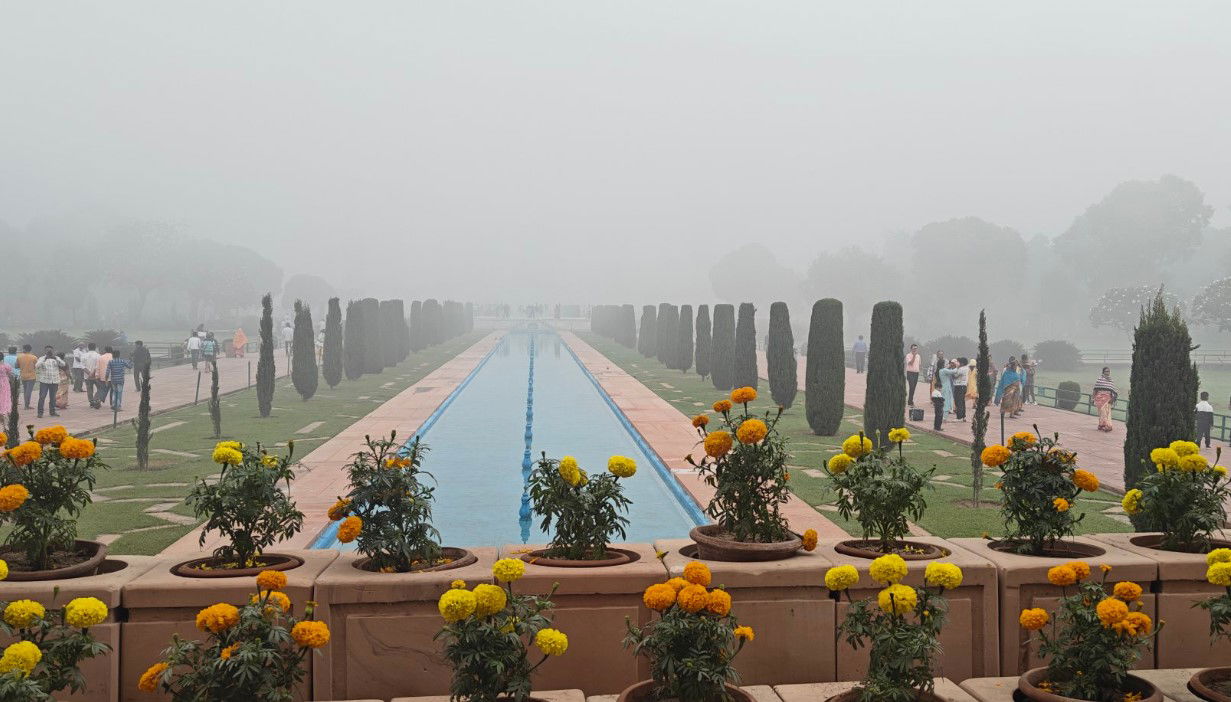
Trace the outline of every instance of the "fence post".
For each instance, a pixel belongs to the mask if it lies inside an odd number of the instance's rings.
[[[251,389],[252,381],[252,367],[250,359],[247,363],[247,387]]]
[[[201,373],[198,369],[196,381],[196,388],[194,396],[194,406],[198,403],[199,399],[199,395],[201,379]]]

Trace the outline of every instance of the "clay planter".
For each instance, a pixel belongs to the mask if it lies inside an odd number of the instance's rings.
[[[856,681],[813,684],[791,685],[779,685],[774,687],[774,691],[782,702],[857,702],[856,690],[861,683]],[[919,697],[920,702],[977,702],[977,700],[953,682],[944,678],[935,678],[934,683],[934,690],[932,694]]]
[[[1022,675],[1019,679],[1018,689],[1025,699],[1037,702],[1082,702],[1073,698],[1053,694],[1043,691],[1035,686],[1040,682],[1046,679],[1047,668],[1033,668]],[[1130,693],[1134,692],[1141,694],[1141,702],[1163,702],[1163,695],[1155,685],[1141,678],[1130,675],[1125,680],[1126,689],[1121,692]]]
[[[898,548],[892,552],[909,561],[923,561],[943,558],[950,554],[946,549],[938,545],[917,541],[902,541],[894,545]],[[874,559],[886,554],[878,549],[879,542],[872,540],[850,540],[840,542],[834,545],[835,550],[839,555],[868,559]]]
[[[583,692],[579,690],[574,689],[570,690],[532,691],[529,700],[533,702],[586,702],[586,698]],[[391,702],[452,702],[448,695],[434,696],[404,697],[393,698]]]
[[[442,558],[452,559],[450,563],[443,563],[435,566],[409,571],[413,573],[435,572],[456,569],[474,564],[477,560],[476,556],[468,550],[451,547],[441,547]],[[371,558],[362,558],[352,563],[355,568],[371,572],[375,572],[369,565]]]
[[[70,696],[67,690],[57,695],[55,699],[76,702],[118,702],[121,690],[120,677],[122,609],[126,604],[123,595],[124,585],[153,567],[158,559],[144,556],[114,556],[104,560],[95,574],[71,579],[48,581],[14,581],[10,579],[0,583],[0,599],[7,601],[24,598],[37,601],[47,607],[62,606],[77,597],[96,597],[108,606],[110,613],[106,621],[89,630],[94,637],[112,648],[111,653],[84,661],[80,668],[85,677],[86,689]],[[0,647],[6,646],[13,641],[0,636]]]
[[[1021,629],[1018,620],[1022,609],[1040,607],[1053,614],[1062,594],[1062,588],[1050,584],[1047,579],[1048,568],[1075,560],[1083,560],[1092,567],[1092,578],[1102,578],[1098,566],[1105,564],[1112,567],[1108,577],[1111,583],[1123,580],[1135,581],[1143,587],[1143,610],[1153,618],[1156,598],[1148,589],[1157,571],[1157,565],[1148,558],[1087,537],[1079,536],[1065,541],[1069,552],[1064,556],[1031,556],[995,550],[987,540],[975,538],[954,538],[950,542],[993,563],[998,571],[1000,670],[1000,675],[1020,675],[1027,670],[1045,665],[1037,654],[1037,641],[1027,649],[1024,644],[1031,637]],[[1152,668],[1154,657],[1151,647],[1144,651],[1136,668]],[[1207,623],[1202,631],[1209,631]],[[1078,551],[1088,555],[1077,556]]]
[[[1221,593],[1225,589],[1208,583],[1205,576],[1207,568],[1204,553],[1187,553],[1155,549],[1161,535],[1156,533],[1094,534],[1092,538],[1138,555],[1153,562],[1157,566],[1150,583],[1139,582],[1147,592],[1154,593],[1155,610],[1147,612],[1156,622],[1161,620],[1167,623],[1154,639],[1155,664],[1158,668],[1209,667],[1224,665],[1231,657],[1231,642],[1221,639],[1213,643],[1201,632],[1209,632],[1209,613],[1193,607],[1196,602]],[[1224,541],[1213,546],[1231,546]]]
[[[798,552],[802,545],[802,541],[797,535],[786,541],[767,543],[742,542],[721,538],[715,535],[721,532],[721,526],[714,524],[693,527],[689,535],[698,548],[699,556],[707,560],[739,562],[773,561],[790,558]]]
[[[223,568],[225,559],[216,557],[197,558],[174,565],[171,569],[172,574],[182,577],[201,578],[227,578],[254,577],[264,570],[287,571],[303,565],[303,559],[296,556],[272,553],[267,553],[255,558],[261,565],[248,568]]]
[[[195,628],[195,617],[201,609],[223,601],[237,606],[247,603],[256,591],[255,577],[231,577],[209,578],[181,577],[172,573],[172,567],[183,560],[183,555],[158,559],[154,566],[125,585],[124,602],[129,618],[122,628],[121,699],[127,702],[151,702],[170,699],[161,693],[144,693],[137,690],[137,681],[148,666],[160,659],[162,651],[169,645],[174,633],[186,639],[204,639],[204,634]],[[283,591],[291,600],[296,614],[301,616],[306,602],[313,600],[315,580],[339,555],[333,550],[286,550],[284,554],[302,560],[304,564],[285,572],[289,582]],[[296,699],[311,699],[309,682],[313,668],[321,659],[314,655],[306,657],[308,676],[303,684],[296,688]],[[347,696],[317,696],[327,699],[346,699]],[[336,643],[332,641],[320,651],[329,651]]]
[[[904,584],[921,587],[927,564],[938,560],[955,564],[963,570],[963,585],[943,595],[949,606],[949,615],[939,637],[942,651],[937,672],[943,671],[947,678],[958,681],[973,677],[986,677],[1000,674],[1000,660],[998,649],[1000,639],[998,599],[997,569],[988,559],[948,540],[932,537],[915,537],[911,542],[933,547],[946,553],[937,558],[910,562]],[[875,597],[883,587],[871,579],[869,571],[872,560],[883,554],[873,553],[864,558],[838,553],[839,540],[820,540],[817,552],[835,564],[850,564],[859,571],[860,579],[848,594],[856,601]],[[869,651],[867,647],[856,650],[843,640],[837,642],[835,675],[837,680],[861,680],[867,673]],[[836,604],[836,622],[842,622],[850,605],[844,595]],[[811,582],[824,596],[823,572],[813,575]]]
[[[453,580],[464,580],[468,586],[493,582],[491,569],[498,553],[494,548],[472,548],[473,562],[453,568],[406,573],[378,573],[355,567],[363,557],[355,553],[342,554],[322,571],[315,583],[316,617],[328,624],[331,632],[331,643],[317,652],[311,678],[316,698],[324,700],[363,698],[389,699],[396,696],[448,695],[451,671],[443,656],[443,642],[432,639],[444,626],[436,602]]]
[[[1225,694],[1215,690],[1213,686],[1219,683],[1231,680],[1231,667],[1220,667],[1203,669],[1192,675],[1187,686],[1190,691],[1202,699],[1211,702],[1231,702],[1231,695]]]
[[[546,554],[549,549],[541,549],[520,555],[521,559],[527,562],[542,566],[570,568],[589,568],[615,566],[634,562],[640,558],[640,553],[623,549],[607,548],[606,552],[608,557],[600,560],[576,560],[548,557]]]
[[[644,680],[628,687],[619,693],[616,702],[658,702],[653,695],[654,680]],[[757,702],[753,696],[741,689],[727,683],[725,687],[730,702]]]
[[[75,540],[75,549],[86,558],[78,563],[64,567],[45,570],[27,571],[10,570],[7,580],[11,582],[26,582],[60,580],[95,575],[106,558],[107,546],[100,542],[88,540]]]
[[[740,624],[754,627],[757,640],[744,648],[735,662],[743,685],[764,685],[831,681],[835,679],[835,603],[818,584],[822,581],[824,572],[835,563],[818,549],[812,552],[801,551],[791,559],[763,562],[704,561],[712,571],[711,587],[723,586],[733,598],[733,613]],[[686,539],[656,541],[655,548],[668,553],[665,560],[673,576],[682,576],[684,565],[697,558],[697,545]],[[654,582],[663,582],[664,576],[661,566],[655,562],[658,571]],[[652,614],[641,604],[642,621],[650,620]]]

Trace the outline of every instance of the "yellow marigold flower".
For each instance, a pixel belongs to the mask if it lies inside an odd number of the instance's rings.
[[[933,562],[927,565],[924,577],[927,584],[949,590],[956,589],[963,581],[963,571],[957,566],[950,563]]]
[[[1206,561],[1207,565],[1212,565],[1216,563],[1220,563],[1231,562],[1231,548],[1217,548],[1210,551],[1206,556]]]
[[[212,460],[218,464],[227,465],[237,465],[243,461],[243,454],[238,450],[227,447],[220,446],[215,448],[212,454]]]
[[[6,561],[0,558],[0,581],[7,579],[9,574],[9,569],[8,565]]]
[[[1041,629],[1049,622],[1049,616],[1047,612],[1040,608],[1030,608],[1022,611],[1019,617],[1019,624],[1023,630],[1036,631]]]
[[[855,460],[845,453],[839,453],[830,458],[827,465],[829,471],[834,474],[840,474],[845,472]]]
[[[316,649],[327,645],[330,639],[330,632],[326,623],[321,621],[310,620],[297,622],[291,630],[292,639],[301,647]]]
[[[1113,596],[1127,602],[1134,602],[1138,600],[1142,593],[1142,589],[1138,584],[1128,581],[1122,581],[1115,584],[1113,588]]]
[[[738,404],[745,404],[756,400],[757,396],[757,391],[751,387],[742,387],[732,390],[730,398],[732,402]]]
[[[342,519],[346,516],[346,511],[351,503],[351,500],[347,499],[338,499],[329,509],[327,515],[331,521],[338,521]]]
[[[137,686],[139,691],[151,693],[156,691],[160,678],[169,667],[167,663],[160,661],[150,667],[141,675]]]
[[[562,479],[570,485],[576,487],[581,483],[581,471],[577,466],[575,460],[568,462],[562,460],[558,466],[557,470]]]
[[[39,459],[42,454],[42,445],[34,441],[26,441],[7,451],[5,454],[16,466],[23,467]]]
[[[697,584],[690,584],[681,590],[677,596],[677,604],[685,611],[691,613],[695,613],[705,608],[709,602],[709,594],[705,587]]]
[[[1150,633],[1152,629],[1152,621],[1148,615],[1140,611],[1130,611],[1126,617],[1125,621],[1131,624],[1136,631],[1137,634],[1146,635]]]
[[[490,584],[478,584],[473,591],[476,602],[476,614],[481,617],[490,615],[501,611],[507,606],[507,595],[504,588]]]
[[[352,515],[345,518],[340,525],[337,532],[337,537],[340,543],[349,543],[354,541],[362,531],[363,523],[360,517]]]
[[[759,419],[748,419],[741,423],[736,432],[736,435],[740,442],[746,444],[756,444],[765,438],[768,432],[768,428],[765,422]]]
[[[5,513],[12,512],[21,507],[28,498],[30,494],[27,488],[20,484],[11,484],[0,488],[0,513]]]
[[[1182,458],[1186,456],[1199,453],[1199,447],[1195,442],[1179,440],[1170,443],[1169,448]]]
[[[1221,476],[1226,477],[1228,474],[1228,470],[1225,466],[1221,465],[1215,465],[1210,469],[1217,473]]]
[[[746,626],[739,626],[734,629],[733,633],[736,638],[750,642],[755,641],[755,633],[752,627]]]
[[[715,412],[724,413],[729,412],[733,406],[730,400],[719,400],[713,404],[712,408]]]
[[[865,436],[856,435],[852,435],[842,442],[842,449],[844,453],[852,458],[858,458],[872,452],[873,448],[873,444],[871,440]]]
[[[1092,473],[1082,469],[1076,469],[1072,476],[1072,480],[1077,487],[1084,491],[1091,492],[1096,492],[1099,488],[1099,479]]]
[[[891,442],[900,443],[906,442],[910,439],[911,435],[910,431],[903,427],[890,430],[887,436]]]
[[[534,642],[537,648],[546,656],[559,656],[564,654],[568,648],[568,638],[564,633],[556,629],[550,628],[545,628],[540,630],[536,633]]]
[[[636,471],[636,463],[632,458],[616,455],[610,457],[608,463],[608,471],[620,478],[628,478],[633,476]]]
[[[1067,562],[1065,565],[1073,570],[1078,581],[1084,580],[1091,576],[1091,568],[1086,562],[1078,560]]]
[[[237,450],[242,450],[243,446],[242,442],[231,440],[225,440],[217,443],[215,448],[221,447],[226,448]]]
[[[25,677],[31,674],[42,658],[42,653],[36,644],[28,641],[20,641],[10,645],[4,649],[3,655],[0,659],[0,673],[17,672],[19,677]]]
[[[67,458],[79,460],[87,459],[95,453],[95,446],[94,441],[78,439],[70,436],[65,438],[59,445],[59,451],[61,455]]]
[[[1179,469],[1184,472],[1200,472],[1209,469],[1209,463],[1207,459],[1199,454],[1195,453],[1183,456],[1179,460]]]
[[[878,604],[883,611],[887,613],[903,615],[913,611],[917,605],[917,594],[913,587],[899,584],[891,584],[878,593],[877,600]]]
[[[68,435],[67,430],[62,425],[55,425],[37,430],[34,435],[34,441],[42,445],[59,445]]]
[[[1109,628],[1118,622],[1124,620],[1129,611],[1127,605],[1122,601],[1112,597],[1101,600],[1096,606],[1096,613],[1105,628]]]
[[[477,599],[475,594],[469,590],[457,589],[450,589],[441,595],[438,601],[438,610],[446,622],[456,622],[468,617],[477,610]]]
[[[666,584],[672,587],[677,594],[682,589],[691,583],[681,577],[676,576],[669,579]]]
[[[270,454],[264,454],[261,458],[261,464],[265,467],[272,468],[277,467],[279,463],[279,459],[275,456]]]
[[[1134,488],[1127,491],[1122,499],[1121,505],[1126,514],[1133,515],[1140,513],[1141,509],[1141,500],[1143,496],[1143,492],[1139,489]]]
[[[904,559],[896,554],[887,554],[873,560],[869,568],[869,574],[874,581],[883,584],[896,584],[906,576],[908,568]]]
[[[291,610],[292,604],[289,598],[285,593],[274,591],[268,591],[267,606],[276,606],[281,609],[284,613]],[[261,594],[255,594],[250,597],[250,602],[254,604],[259,603],[261,599]]]
[[[521,559],[503,558],[493,564],[493,573],[497,580],[507,583],[515,581],[522,577],[525,571],[525,564]]]
[[[467,588],[467,584],[464,580],[458,579],[454,579],[450,584],[450,589],[463,589]]]
[[[1052,500],[1054,509],[1058,512],[1066,512],[1070,507],[1069,501],[1063,498],[1058,497]]]
[[[1075,452],[1069,451],[1057,446],[1053,446],[1048,452],[1049,456],[1063,464],[1070,465],[1076,461],[1076,456]]]
[[[825,587],[829,590],[834,592],[843,591],[856,584],[859,580],[859,574],[856,568],[851,565],[839,565],[828,569],[824,577]]]
[[[1077,575],[1075,571],[1067,565],[1060,565],[1052,567],[1048,570],[1047,575],[1048,580],[1051,584],[1062,587],[1068,586],[1077,582]]]
[[[263,570],[256,578],[256,582],[259,589],[264,590],[283,590],[287,585],[288,579],[285,573],[280,571],[268,570]]]
[[[691,561],[684,567],[683,578],[689,583],[708,587],[712,579],[712,573],[706,564],[696,561]]]
[[[647,608],[653,610],[662,612],[675,603],[678,589],[667,583],[660,583],[648,586],[643,594],[643,602]]]
[[[1208,566],[1207,573],[1207,581],[1215,585],[1225,587],[1231,587],[1231,562],[1217,562]]]
[[[1010,449],[1002,445],[991,445],[984,448],[981,454],[981,460],[984,465],[990,467],[998,467],[1007,462],[1011,455]]]
[[[19,599],[9,603],[3,613],[3,620],[12,627],[20,629],[29,627],[35,621],[45,617],[46,611],[42,604],[28,599]]]
[[[1037,438],[1033,433],[1026,431],[1021,431],[1013,434],[1010,439],[1010,447],[1020,443],[1022,448],[1032,446],[1037,442]]]
[[[725,455],[732,449],[733,441],[730,432],[719,430],[709,433],[704,440],[704,448],[707,455],[713,458],[719,458]]]
[[[725,616],[730,612],[732,604],[732,598],[724,589],[717,588],[710,591],[708,601],[706,605],[706,610],[714,614],[721,616]]]
[[[692,426],[696,428],[704,428],[709,422],[709,416],[703,414],[692,417]]]
[[[219,658],[223,660],[227,660],[231,658],[234,653],[240,648],[241,643],[234,643],[220,650],[219,654]]]
[[[217,634],[230,629],[239,622],[239,612],[237,608],[227,603],[219,603],[200,610],[196,617],[196,625],[198,629]]]
[[[81,597],[71,600],[64,608],[65,622],[73,628],[85,629],[99,624],[106,620],[108,613],[108,608],[105,603],[95,597]]]
[[[1111,566],[1107,564],[1100,564],[1099,568],[1104,574],[1107,573],[1112,570]]]
[[[1178,467],[1180,457],[1178,453],[1172,449],[1168,448],[1158,448],[1151,451],[1150,456],[1150,460],[1157,466],[1160,471],[1164,469]]]
[[[4,432],[0,430],[0,446],[7,446],[8,435]]]
[[[802,542],[802,548],[807,552],[814,551],[818,543],[818,535],[815,529],[806,529],[801,538]]]

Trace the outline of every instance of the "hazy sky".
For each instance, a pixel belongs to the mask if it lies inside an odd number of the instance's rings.
[[[1033,234],[1056,234],[1119,181],[1174,173],[1198,183],[1224,226],[1231,215],[1231,2],[990,2],[650,1],[460,2],[51,2],[4,0],[0,10],[0,218],[18,226],[81,208],[177,222],[192,234],[252,245],[293,271],[323,273],[337,285],[386,295],[633,302],[710,298],[708,268],[720,255],[746,242],[763,241],[800,270],[822,249],[972,214]]]

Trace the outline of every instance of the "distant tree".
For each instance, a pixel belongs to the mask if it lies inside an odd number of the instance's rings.
[[[315,351],[315,333],[310,308],[307,304],[297,300],[294,307],[295,312],[292,347],[291,368],[292,383],[304,401],[310,399],[316,392],[320,380]]]
[[[468,333],[474,331],[474,304],[468,301],[465,306],[466,324],[466,332]]]
[[[379,374],[384,368],[383,338],[384,334],[379,302],[374,298],[365,298],[360,301],[363,310],[364,352],[363,369],[365,374]]]
[[[423,302],[424,330],[424,338],[427,346],[434,346],[443,342],[445,337],[443,309],[438,301],[434,299],[429,299]]]
[[[336,294],[332,285],[320,276],[308,274],[293,274],[287,278],[283,286],[281,297],[281,305],[283,309],[294,310],[294,301],[301,300],[310,307],[314,305],[323,306],[327,301]]]
[[[810,320],[805,373],[805,409],[809,426],[815,434],[832,436],[839,430],[844,414],[845,384],[845,350],[843,338],[843,304],[838,300],[831,297],[814,302]]]
[[[638,351],[647,358],[657,356],[657,312],[654,305],[645,305],[642,309],[642,314],[640,320],[640,332],[638,342]]]
[[[363,307],[359,301],[348,301],[344,331],[343,364],[346,378],[352,381],[359,379],[364,373],[364,360],[366,356],[364,345],[366,334],[364,330]]]
[[[637,339],[635,308],[630,304],[625,304],[620,307],[619,324],[619,342],[627,348],[635,348]]]
[[[272,299],[271,294],[267,293],[262,297],[262,306],[263,310],[259,328],[260,345],[256,381],[256,392],[260,417],[270,417],[275,386],[274,341],[273,332]]]
[[[975,371],[976,375],[975,382],[977,390],[972,419],[972,439],[971,451],[973,499],[976,509],[980,506],[983,478],[982,450],[986,447],[985,443],[990,414],[987,408],[994,392],[990,376],[991,358],[990,349],[987,341],[986,320],[985,312],[981,311],[979,317],[979,337]]]
[[[416,300],[412,302],[411,308],[409,325],[410,345],[410,351],[416,353],[424,349],[427,345],[423,323],[424,321],[422,311],[423,305],[422,301]]]
[[[891,301],[882,301],[873,307],[867,369],[866,391],[864,409],[864,434],[878,445],[887,440],[888,432],[904,425],[906,392],[902,349],[903,329],[903,316],[901,304]]]
[[[804,299],[836,298],[843,301],[845,332],[866,329],[868,321],[867,313],[876,301],[900,293],[906,284],[903,271],[877,254],[855,247],[846,247],[838,250],[829,250],[816,257],[809,266],[800,288]],[[770,298],[781,294],[775,291]]]
[[[1089,317],[1092,325],[1096,327],[1109,326],[1131,332],[1139,320],[1143,311],[1151,306],[1156,295],[1162,293],[1164,305],[1169,309],[1176,309],[1181,312],[1179,298],[1156,286],[1143,285],[1127,288],[1115,288],[1107,290],[1092,307]]]
[[[658,316],[658,361],[668,368],[675,366],[676,356],[676,348],[678,344],[678,331],[679,315],[677,306],[667,303],[663,303],[659,305]]]
[[[741,303],[739,307],[735,333],[735,340],[733,374],[734,387],[749,387],[756,388],[758,384],[757,348],[755,324],[755,306],[751,303]]]
[[[788,305],[784,302],[775,302],[771,305],[766,355],[767,363],[767,371],[771,395],[775,403],[785,408],[791,408],[798,389],[797,366],[792,329],[790,323]]]
[[[712,359],[711,378],[713,386],[720,391],[729,391],[734,388],[735,366],[735,340],[736,330],[734,305],[728,304],[715,304],[713,312],[712,348]]]
[[[704,379],[710,374],[712,362],[712,330],[708,304],[698,306],[696,318],[695,366],[697,374]]]
[[[341,382],[343,370],[343,341],[342,316],[339,298],[329,298],[325,326],[322,355],[322,376],[331,389],[337,386]]]
[[[675,354],[675,361],[674,368],[686,372],[692,367],[694,348],[692,306],[685,304],[680,307],[679,314],[677,340]]]
[[[758,243],[745,245],[721,257],[710,269],[709,275],[713,291],[719,298],[733,302],[742,299],[760,300],[771,299],[780,294],[783,289],[795,289],[799,283],[798,275],[792,268],[782,265],[768,246]],[[732,271],[739,271],[739,275],[732,276]]]
[[[219,389],[219,372],[216,359],[211,361],[211,391],[209,403],[209,412],[213,429],[213,438],[217,439],[221,439],[221,426],[222,420],[221,405]]]
[[[1205,325],[1216,325],[1220,331],[1231,331],[1231,277],[1212,282],[1200,290],[1194,298],[1190,307],[1190,316],[1193,323]]]
[[[150,395],[151,376],[145,376],[144,381],[141,386],[137,416],[134,420],[135,435],[135,447],[137,466],[141,471],[149,468],[150,417],[151,412],[150,401]]]
[[[1036,361],[1045,362],[1048,370],[1063,371],[1076,371],[1082,368],[1083,362],[1081,353],[1077,346],[1068,340],[1048,340],[1039,342],[1035,345],[1033,357]]]
[[[921,345],[921,357],[925,363],[931,363],[938,351],[943,352],[946,359],[952,359],[960,357],[974,358],[977,354],[978,348],[978,341],[965,336],[946,335],[931,340]]]
[[[401,336],[401,332],[399,320],[401,316],[398,310],[394,300],[384,300],[378,302],[378,311],[381,321],[382,334],[381,338],[382,346],[381,350],[382,366],[386,368],[396,365],[399,361],[399,348]]]
[[[1005,362],[1010,356],[1020,361],[1023,355],[1026,351],[1024,345],[1016,341],[1008,339],[1003,339],[989,344],[989,351],[993,361]]]

